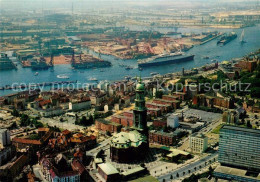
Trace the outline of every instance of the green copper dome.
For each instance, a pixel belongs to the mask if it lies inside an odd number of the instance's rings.
[[[136,86],[136,90],[143,91],[145,90],[145,88],[144,84],[139,82]]]
[[[143,142],[146,142],[146,136],[142,135],[142,134],[135,130],[128,132],[121,132],[117,134],[114,135],[111,141],[111,145],[116,148],[125,148],[136,147],[140,146]]]

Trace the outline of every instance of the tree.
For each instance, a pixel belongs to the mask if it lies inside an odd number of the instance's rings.
[[[111,133],[108,131],[106,131],[106,135],[109,136],[111,136]]]
[[[210,175],[212,175],[214,170],[213,170],[212,166],[209,166],[209,170],[208,168]]]
[[[156,91],[155,96],[156,98],[160,98],[161,100],[163,93],[162,91]]]
[[[92,115],[90,115],[88,121],[89,125],[94,124],[94,119]]]
[[[252,126],[249,120],[248,120],[246,125],[248,128],[252,128]]]
[[[84,126],[87,126],[88,124],[88,119],[87,121],[86,116],[82,116],[82,118],[80,120],[80,124]]]
[[[12,129],[18,128],[17,127],[17,123],[14,121],[10,127]]]
[[[234,80],[236,80],[240,78],[239,75],[238,71],[235,71]]]
[[[169,128],[166,126],[163,127],[163,132],[168,132]]]
[[[14,116],[19,117],[20,115],[18,111],[19,110],[17,110],[14,108],[11,114]]]
[[[29,116],[25,114],[22,114],[20,118],[20,125],[23,126],[27,126],[31,124],[31,122]]]

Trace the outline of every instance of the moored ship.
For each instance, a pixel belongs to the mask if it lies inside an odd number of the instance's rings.
[[[109,61],[105,61],[99,58],[94,57],[91,55],[86,54],[82,55],[81,54],[78,56],[74,56],[74,54],[73,52],[72,59],[72,64],[71,64],[74,69],[81,69],[98,68],[102,68],[111,66],[111,63]]]
[[[47,63],[45,58],[43,56],[37,57],[38,56],[33,57],[30,61],[29,59],[29,67],[31,67],[33,71],[34,70],[46,70],[50,68],[51,67],[53,67],[53,55],[51,55],[51,58],[50,63]]]
[[[236,38],[237,38],[237,34],[234,32],[232,32],[227,35],[222,36],[218,42],[216,43],[219,45],[223,45],[223,46],[230,42]]]
[[[176,52],[178,53],[163,54],[155,56],[152,57],[144,60],[138,60],[138,66],[140,67],[144,67],[157,66],[170,64],[177,63],[181,62],[194,60],[194,55],[184,55],[184,53],[180,52]]]
[[[0,70],[5,70],[16,69],[16,67],[14,63],[12,61],[7,55],[8,54],[1,53],[0,58]]]

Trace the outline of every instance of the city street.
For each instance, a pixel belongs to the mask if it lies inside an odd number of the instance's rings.
[[[159,181],[163,181],[165,179],[167,181],[174,180],[192,173],[197,171],[208,166],[214,162],[217,161],[218,154],[216,151],[216,153],[209,155],[208,156],[201,159],[193,163],[187,164],[187,165],[176,170],[175,170],[163,175],[161,175],[158,177],[157,177]]]

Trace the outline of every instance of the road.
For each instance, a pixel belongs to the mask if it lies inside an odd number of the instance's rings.
[[[176,170],[171,172],[164,175],[162,175],[156,178],[160,181],[170,181],[175,179],[175,180],[179,178],[187,175],[197,171],[211,164],[216,161],[217,161],[218,154],[216,151],[216,153],[209,155],[193,163],[187,165],[181,168],[177,169]]]
[[[61,122],[57,120],[50,118],[46,118],[42,117],[40,120],[40,122],[45,123],[43,124],[48,124],[48,125],[53,127],[55,126],[59,128],[73,130],[81,129],[85,127],[77,125],[76,125],[72,123],[65,122]]]
[[[86,151],[86,154],[89,155],[96,155],[101,149],[105,149],[107,145],[109,148],[109,145],[112,139],[112,137],[109,138],[100,143],[99,144],[97,147],[88,151]]]

